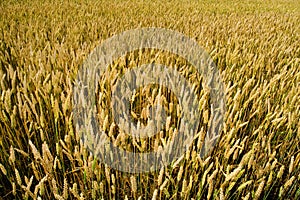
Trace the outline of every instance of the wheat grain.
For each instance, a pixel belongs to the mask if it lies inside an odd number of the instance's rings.
[[[251,168],[254,161],[255,156],[254,152],[253,155],[252,153],[248,163],[248,167],[246,168],[250,169]]]
[[[237,190],[240,191],[241,191],[247,187],[247,186],[252,184],[253,182],[253,180],[249,180],[251,181],[248,181],[240,185]]]
[[[12,165],[16,164],[15,163],[15,154],[13,146],[10,146],[10,150],[9,163]]]
[[[162,184],[159,189],[161,190],[159,191],[163,191],[169,182],[169,179],[165,179],[163,183]]]
[[[100,189],[100,193],[103,194],[104,194],[104,185],[101,181],[100,183],[99,188]]]
[[[70,190],[72,194],[78,199],[80,199],[80,196],[78,194],[77,183],[74,183],[72,188],[69,188],[69,192]]]
[[[177,181],[180,181],[182,177],[184,169],[184,167],[182,164],[179,169],[179,171],[177,177]]]
[[[16,186],[15,182],[12,182],[12,192],[15,197],[16,195]]]
[[[111,192],[114,196],[116,193],[116,188],[113,184],[111,187]],[[133,192],[135,193],[134,190]],[[136,188],[135,187],[135,189],[136,189]]]
[[[255,191],[254,199],[256,200],[260,198],[258,197],[260,197],[262,192],[264,188],[265,182],[264,177],[261,183],[260,183],[256,192]]]
[[[0,168],[3,174],[6,175],[7,175],[7,172],[4,166],[0,163]]]
[[[56,181],[54,180],[56,179],[52,179],[52,183],[53,191],[54,194],[58,194],[58,190]]]
[[[64,199],[68,199],[68,184],[66,176],[64,179],[63,189],[63,193],[62,196]]]
[[[14,148],[15,151],[21,154],[25,157],[28,157],[29,155],[29,154],[20,149],[18,149]]]
[[[181,197],[184,197],[187,191],[187,182],[185,178],[184,177],[182,184]]]
[[[275,159],[272,164],[270,169],[272,172],[275,168],[278,162],[278,161],[275,157]]]
[[[105,174],[107,182],[110,184],[110,173],[109,169],[107,165],[105,165]]]
[[[15,174],[18,185],[22,186],[20,185],[22,185],[22,181],[18,170],[16,168],[15,170]]]
[[[225,182],[227,182],[232,179],[236,177],[240,172],[242,169],[242,168],[243,167],[239,166],[234,170],[233,170],[230,174],[226,176]]]
[[[294,164],[294,156],[292,156],[291,159],[289,167],[289,174],[291,174],[293,170]]]
[[[131,176],[130,179],[132,192],[135,193],[137,192],[137,186],[136,177],[135,176]]]
[[[282,176],[284,172],[285,168],[285,167],[283,164],[280,168],[278,175],[277,173],[277,177],[279,180]]]
[[[35,146],[31,141],[32,140],[29,140],[29,144],[32,150],[32,152],[36,161],[41,160],[42,160],[42,158],[40,154]]]
[[[158,185],[159,187],[162,183],[164,172],[164,165],[160,170],[158,178],[158,182],[157,180],[158,183]]]
[[[155,189],[152,196],[152,200],[156,200],[157,198],[158,193],[158,189]]]
[[[208,180],[209,187],[208,188],[208,192],[207,199],[209,200],[211,197],[213,190],[214,186],[212,185],[214,184],[212,180],[210,180],[209,182]]]
[[[292,176],[284,185],[284,189],[286,189],[291,186],[295,179],[296,179],[295,176]]]
[[[273,172],[272,170],[268,178],[267,182],[266,186],[267,185],[268,188],[271,184],[273,179]]]
[[[218,172],[218,169],[217,169],[215,170],[214,170],[212,174],[208,177],[208,182],[212,181],[216,176]]]
[[[220,200],[225,200],[223,188],[221,186],[220,191],[220,195],[219,196]]]

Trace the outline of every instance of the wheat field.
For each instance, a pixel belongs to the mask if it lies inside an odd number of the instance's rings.
[[[186,0],[158,1],[154,0],[112,1],[72,0],[64,1],[54,0],[48,1],[32,0],[9,0],[0,2],[0,144],[0,198],[5,199],[191,199],[300,199],[300,11],[298,0],[262,0],[228,1],[206,0],[202,1]],[[112,36],[121,32],[142,27],[160,27],[177,31],[193,39],[208,52],[221,73],[226,95],[226,112],[220,139],[210,154],[203,158],[199,156],[209,117],[209,94],[203,89],[201,74],[196,74],[189,63],[175,55],[157,50],[143,50],[143,57],[139,57],[139,52],[132,52],[114,61],[109,67],[111,76],[102,77],[96,92],[97,100],[98,121],[112,142],[129,151],[142,152],[161,149],[175,132],[175,126],[180,117],[180,111],[175,95],[166,88],[153,85],[138,89],[130,104],[132,121],[145,123],[144,110],[149,104],[155,104],[159,93],[169,116],[169,120],[164,130],[156,136],[138,141],[119,131],[111,116],[111,109],[107,106],[110,102],[111,85],[114,81],[113,77],[133,67],[138,63],[149,62],[163,63],[174,68],[195,86],[195,91],[199,97],[199,106],[202,118],[200,123],[202,127],[194,139],[191,147],[179,158],[161,169],[147,173],[127,173],[116,170],[102,163],[85,148],[81,141],[75,125],[72,101],[74,83],[79,68],[93,49]]]

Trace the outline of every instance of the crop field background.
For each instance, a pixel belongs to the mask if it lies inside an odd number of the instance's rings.
[[[0,3],[0,199],[168,199],[300,199],[300,2],[296,0],[262,0],[228,1],[206,0],[202,1],[186,0],[158,1],[154,0],[132,1],[53,0],[49,1],[31,0],[7,0]],[[154,172],[136,174],[117,171],[102,163],[85,148],[75,127],[72,100],[74,83],[79,68],[92,50],[106,39],[124,31],[144,27],[157,27],[166,28],[180,32],[193,39],[209,53],[221,74],[226,94],[226,113],[220,139],[211,153],[202,159],[199,154],[209,115],[209,94],[201,89],[201,75],[193,74],[188,63],[177,57],[166,52],[144,50],[144,58],[138,58],[134,52],[111,63],[110,74],[121,73],[141,61],[160,62],[173,66],[192,83],[196,84],[196,91],[200,97],[199,104],[203,118],[200,123],[203,127],[196,136],[190,149],[178,159]],[[140,141],[130,138],[119,132],[110,116],[109,104],[111,88],[106,85],[114,81],[104,76],[96,92],[100,97],[97,106],[99,115],[98,120],[112,141],[128,151],[141,152],[160,149],[174,132],[172,125],[178,121],[180,112],[176,111],[176,99],[172,93],[164,88],[158,89],[164,98],[170,121],[159,136]],[[135,121],[143,120],[143,108],[156,101],[158,87],[152,86],[138,90],[131,106],[131,116]]]

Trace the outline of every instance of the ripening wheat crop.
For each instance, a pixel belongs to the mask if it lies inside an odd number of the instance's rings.
[[[85,0],[53,1],[28,0],[22,1],[8,0],[0,3],[0,188],[0,196],[4,199],[218,199],[300,199],[300,11],[299,2],[290,0],[280,1],[247,0],[242,2],[205,0],[201,1],[114,1],[97,1]],[[182,58],[169,52],[148,49],[129,53],[113,62],[109,68],[108,75],[101,78],[95,92],[97,97],[98,122],[114,144],[128,151],[137,152],[157,151],[165,146],[176,132],[175,126],[179,119],[182,111],[174,94],[170,89],[153,84],[137,89],[130,102],[130,116],[135,123],[147,123],[147,113],[148,107],[158,102],[164,107],[168,116],[166,126],[158,135],[145,139],[137,139],[126,134],[118,129],[111,116],[111,110],[108,106],[111,102],[110,96],[116,77],[138,64],[149,63],[160,63],[173,67],[194,86],[194,91],[199,97],[199,106],[201,114],[201,128],[196,136],[190,149],[178,159],[154,172],[133,174],[118,171],[102,163],[87,150],[81,142],[73,120],[72,90],[78,69],[93,49],[106,39],[123,31],[143,27],[162,27],[178,31],[195,40],[209,53],[221,73],[226,91],[226,111],[223,128],[219,142],[208,156],[201,158],[199,154],[207,128],[207,124],[210,114],[209,95],[202,83],[201,75],[192,70],[192,66]]]

